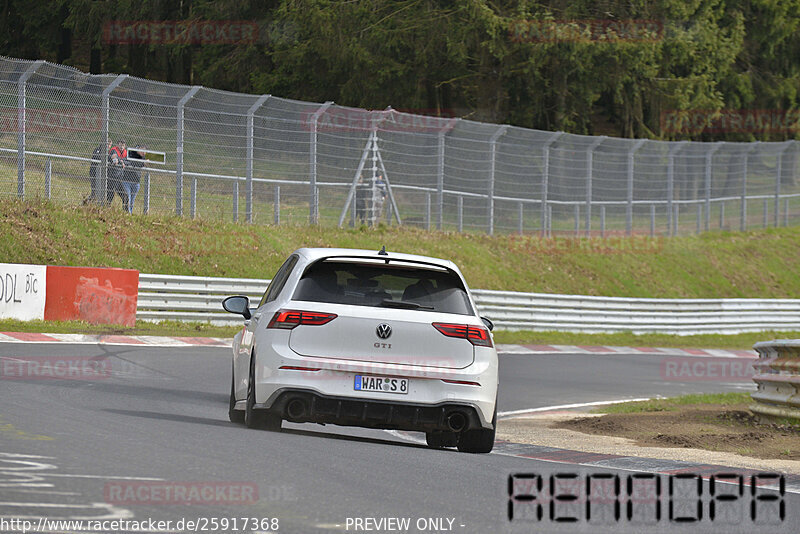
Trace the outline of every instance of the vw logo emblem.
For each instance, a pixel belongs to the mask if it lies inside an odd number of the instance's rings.
[[[391,328],[388,324],[382,323],[377,326],[376,331],[377,336],[381,339],[387,339],[391,336],[392,332]]]

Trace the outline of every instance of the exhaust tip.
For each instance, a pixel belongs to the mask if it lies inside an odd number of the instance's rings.
[[[447,424],[449,429],[454,432],[459,432],[463,430],[467,425],[467,419],[463,413],[459,412],[454,412],[449,414],[447,418]]]
[[[291,400],[287,405],[286,411],[289,418],[294,420],[298,420],[304,417],[306,413],[306,407],[305,402],[301,400],[296,398]]]

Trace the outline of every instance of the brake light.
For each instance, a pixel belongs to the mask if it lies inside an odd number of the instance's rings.
[[[288,329],[292,329],[300,325],[317,326],[326,324],[336,318],[337,314],[292,310],[280,310],[275,313],[267,327],[267,328]]]
[[[445,336],[450,337],[467,339],[471,343],[476,346],[482,346],[491,347],[493,346],[490,334],[487,329],[480,327],[462,324],[436,323],[432,323],[432,326]]]

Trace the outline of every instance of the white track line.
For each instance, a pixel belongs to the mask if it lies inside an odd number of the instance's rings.
[[[659,397],[650,397],[644,398],[623,399],[607,401],[599,401],[583,403],[579,403],[551,406],[528,409],[499,412],[497,413],[498,417],[507,417],[532,413],[577,408],[615,404],[627,402],[638,402],[651,400]]]

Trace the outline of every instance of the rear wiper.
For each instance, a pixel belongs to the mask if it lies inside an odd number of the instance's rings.
[[[382,306],[387,307],[391,307],[407,309],[420,309],[433,310],[435,307],[419,304],[414,302],[406,301],[396,301],[389,299],[384,299],[381,303]]]

